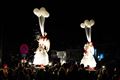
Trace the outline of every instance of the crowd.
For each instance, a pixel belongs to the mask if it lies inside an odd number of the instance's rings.
[[[0,80],[120,80],[120,70],[118,66],[114,66],[114,68],[112,65],[108,67],[106,66],[102,66],[102,65],[98,67],[97,66],[94,70],[90,70],[89,67],[88,65],[88,67],[84,67],[84,65],[82,64],[77,63],[73,61],[74,62],[68,62],[61,65],[58,61],[58,63],[53,63],[55,64],[45,66],[41,65],[35,66],[31,64],[32,65],[25,63],[17,63],[19,64],[15,66],[11,68],[11,67],[8,66],[10,65],[4,64],[0,70]]]

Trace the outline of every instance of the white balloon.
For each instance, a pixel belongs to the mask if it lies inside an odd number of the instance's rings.
[[[42,16],[41,15],[40,10],[37,8],[36,7],[33,11],[34,14],[38,17]]]
[[[85,24],[83,23],[81,23],[80,26],[81,28],[85,28]]]
[[[87,28],[91,28],[91,25],[89,20],[85,20],[84,23]]]
[[[41,6],[40,11],[43,17],[49,17],[49,13],[47,11],[43,6],[42,8]]]
[[[85,20],[84,23],[86,25],[90,24],[89,23],[89,20]]]
[[[89,20],[85,20],[84,23],[86,27],[87,25],[87,28],[92,28],[90,27],[94,25],[94,23],[92,19],[91,22]]]
[[[92,18],[90,21],[91,26],[92,26],[96,23],[95,22]]]

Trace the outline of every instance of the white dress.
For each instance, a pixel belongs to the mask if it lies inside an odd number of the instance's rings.
[[[86,48],[86,52],[84,52],[84,55],[82,59],[80,64],[84,64],[84,67],[87,67],[89,64],[89,67],[94,68],[92,67],[96,67],[96,62],[93,55],[94,55],[94,47],[93,46],[89,46]]]
[[[38,42],[39,42],[39,46],[35,52],[33,63],[35,65],[42,65],[40,64],[44,65],[48,65],[49,61],[49,57],[47,53],[49,51],[50,45],[50,41],[48,39],[40,38]]]

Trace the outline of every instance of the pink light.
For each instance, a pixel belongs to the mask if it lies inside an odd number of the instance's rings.
[[[29,49],[27,44],[22,44],[20,47],[20,53],[23,54],[27,54]]]

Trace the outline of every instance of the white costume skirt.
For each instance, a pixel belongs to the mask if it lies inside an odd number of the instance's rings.
[[[33,64],[36,65],[42,65],[40,64],[44,65],[48,65],[49,61],[49,58],[47,53],[42,54],[44,53],[36,53],[34,56]]]
[[[82,59],[80,64],[84,64],[84,67],[87,67],[89,65],[92,69],[92,67],[96,67],[96,62],[94,58],[94,56],[90,55],[92,56],[88,56],[84,55]]]

